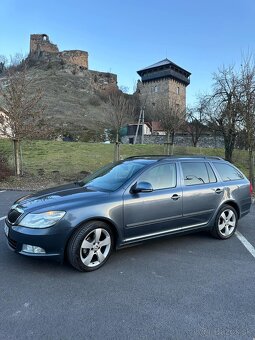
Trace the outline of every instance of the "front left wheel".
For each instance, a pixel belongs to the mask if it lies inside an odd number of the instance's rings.
[[[68,244],[67,251],[67,255],[69,263],[75,268],[81,271],[93,271],[101,267],[108,259],[112,251],[113,246],[114,242],[113,235],[111,228],[105,223],[101,221],[92,221],[85,224],[78,229],[72,236]]]

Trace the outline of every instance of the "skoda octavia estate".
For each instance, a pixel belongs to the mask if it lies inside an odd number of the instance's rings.
[[[49,189],[18,199],[11,208],[5,221],[5,232],[9,247],[16,252],[23,255],[38,257],[52,257],[62,261],[65,257],[72,266],[81,271],[92,271],[97,269],[105,263],[113,250],[135,243],[158,237],[200,230],[208,230],[216,237],[220,239],[229,239],[235,232],[238,220],[250,211],[252,187],[246,177],[233,165],[218,157],[204,157],[136,156],[106,166],[87,177],[82,181]]]

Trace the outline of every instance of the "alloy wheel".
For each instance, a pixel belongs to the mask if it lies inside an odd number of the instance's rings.
[[[111,237],[109,233],[106,229],[101,228],[97,228],[89,232],[86,236],[83,241],[80,248],[80,258],[84,265],[90,267],[94,267],[100,265],[106,258],[110,251],[111,247]]]
[[[225,209],[227,210],[223,210],[219,217],[218,222],[218,229],[220,234],[225,237],[228,237],[234,232],[236,225],[237,220],[236,217],[235,213],[230,209]]]

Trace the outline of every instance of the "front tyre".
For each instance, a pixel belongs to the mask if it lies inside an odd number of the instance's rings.
[[[74,233],[69,241],[67,248],[67,257],[69,262],[72,266],[78,270],[83,272],[88,271],[93,271],[101,267],[108,259],[111,253],[113,246],[114,240],[112,231],[109,226],[105,223],[101,221],[92,221],[87,223],[82,226]]]
[[[219,211],[215,220],[215,224],[211,232],[214,237],[221,239],[227,239],[231,237],[234,234],[237,227],[238,218],[236,210],[232,207],[228,205],[224,205]]]

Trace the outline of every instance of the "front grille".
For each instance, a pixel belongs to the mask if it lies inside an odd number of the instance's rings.
[[[8,243],[11,248],[15,250],[16,250],[17,244],[17,242],[9,238],[8,239]]]
[[[22,212],[15,209],[12,209],[8,214],[8,218],[9,222],[13,224],[14,223],[15,223],[18,218],[19,218],[22,213]]]

